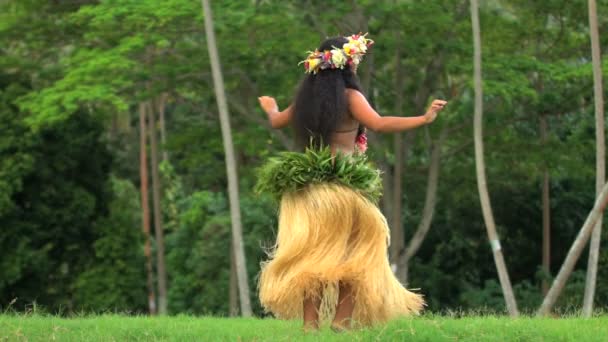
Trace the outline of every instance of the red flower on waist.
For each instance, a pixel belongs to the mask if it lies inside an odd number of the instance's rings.
[[[367,149],[367,137],[365,132],[363,132],[358,135],[357,136],[355,142],[357,149],[362,153],[364,153]]]

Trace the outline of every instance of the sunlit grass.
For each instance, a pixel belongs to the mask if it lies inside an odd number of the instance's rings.
[[[68,318],[46,315],[0,314],[0,341],[181,341],[389,341],[608,341],[608,316],[602,315],[590,319],[576,318],[540,318],[524,317],[516,319],[500,316],[470,316],[456,317],[427,315],[415,318],[398,320],[373,328],[337,334],[325,327],[318,333],[304,333],[301,328],[301,322],[270,319],[257,319],[179,316],[159,317],[111,315],[89,316]]]

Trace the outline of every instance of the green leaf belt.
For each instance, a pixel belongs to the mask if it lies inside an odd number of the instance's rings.
[[[330,148],[326,147],[319,150],[308,149],[304,152],[281,152],[275,157],[270,158],[258,171],[258,180],[255,190],[259,192],[268,192],[278,201],[284,193],[298,190],[309,184],[328,182],[345,185],[361,193],[376,204],[381,196],[382,187],[380,172],[369,162],[364,154],[357,153],[352,155],[339,154],[332,156]]]

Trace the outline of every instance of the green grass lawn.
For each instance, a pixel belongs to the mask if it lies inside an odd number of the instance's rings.
[[[489,316],[485,317],[474,316],[462,318],[452,318],[441,316],[425,316],[409,319],[397,320],[385,325],[369,329],[337,334],[325,327],[319,333],[302,333],[300,322],[269,319],[250,319],[178,316],[172,317],[139,317],[111,315],[71,318],[37,315],[9,315],[0,315],[0,341],[292,341],[296,340],[309,341],[608,341],[608,316],[601,316],[590,319],[574,318],[525,318],[513,319]]]

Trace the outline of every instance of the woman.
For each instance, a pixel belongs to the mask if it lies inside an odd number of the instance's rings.
[[[373,42],[364,35],[328,39],[303,62],[307,75],[302,82],[292,105],[280,112],[273,97],[261,96],[259,101],[273,128],[282,128],[292,123],[296,132],[296,140],[304,152],[284,152],[261,167],[257,189],[271,193],[280,200],[279,227],[276,244],[269,254],[270,261],[263,263],[259,281],[260,301],[265,308],[280,318],[303,318],[305,330],[319,329],[320,321],[334,317],[330,326],[337,331],[384,322],[398,316],[418,313],[424,304],[421,296],[405,289],[393,275],[387,257],[389,232],[386,220],[376,205],[381,187],[380,172],[370,166],[364,154],[366,148],[365,127],[377,132],[397,132],[415,128],[432,122],[448,102],[435,99],[424,115],[413,117],[381,117],[370,105],[361,91],[356,75],[357,66]]]

